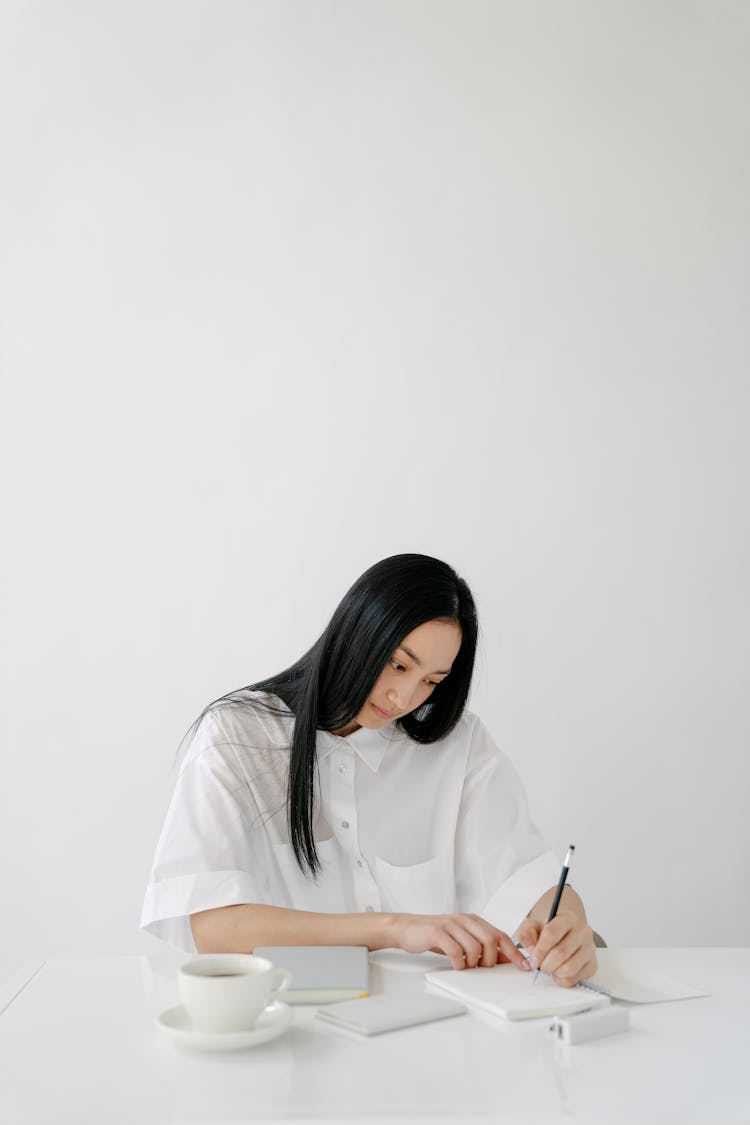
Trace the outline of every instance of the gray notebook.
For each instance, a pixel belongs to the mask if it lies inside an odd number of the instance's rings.
[[[293,977],[289,989],[278,995],[283,1002],[319,1004],[353,999],[367,995],[369,984],[368,948],[363,946],[278,946],[274,947],[258,947],[252,952],[271,961],[277,968],[289,971]]]

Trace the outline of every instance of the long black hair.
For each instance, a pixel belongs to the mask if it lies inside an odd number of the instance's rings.
[[[250,686],[250,690],[267,692],[279,698],[294,714],[288,787],[288,822],[292,847],[300,869],[315,875],[320,866],[312,833],[316,764],[316,732],[340,730],[352,722],[363,708],[376,681],[404,638],[420,625],[432,620],[455,620],[461,627],[461,645],[450,672],[420,707],[395,721],[417,743],[432,743],[449,733],[461,717],[468,697],[476,652],[478,624],[474,601],[467,583],[445,562],[420,554],[398,554],[376,563],[356,580],[336,609],[328,625],[314,646],[288,669]]]

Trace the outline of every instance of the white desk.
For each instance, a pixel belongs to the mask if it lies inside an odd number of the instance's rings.
[[[315,1009],[296,1007],[294,1024],[277,1040],[244,1052],[206,1055],[181,1050],[156,1027],[155,1015],[178,1002],[174,962],[155,958],[54,959],[30,966],[0,991],[0,1119],[6,1125],[96,1125],[284,1121],[304,1119],[367,1123],[498,1121],[537,1123],[565,1120],[600,1122],[750,1122],[750,949],[658,949],[638,952],[651,967],[711,993],[711,997],[632,1008],[630,1032],[564,1049],[547,1031],[548,1020],[513,1023],[471,1015],[363,1039],[313,1019]],[[444,963],[429,955],[417,959],[393,953],[375,956],[372,990],[423,989],[423,969]]]

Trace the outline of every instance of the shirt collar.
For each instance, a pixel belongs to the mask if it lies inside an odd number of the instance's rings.
[[[377,771],[396,732],[395,723],[390,723],[376,730],[360,727],[349,735],[344,737],[334,735],[329,732],[318,732],[318,758],[323,761],[336,747],[349,746],[373,772]]]

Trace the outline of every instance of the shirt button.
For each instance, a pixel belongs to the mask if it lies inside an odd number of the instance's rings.
[[[346,773],[347,767],[344,765],[339,765],[338,767],[338,771],[341,775],[342,774]]]
[[[371,905],[369,905],[365,907],[366,911],[367,912],[374,912],[374,907]]]
[[[358,867],[361,868],[363,867],[363,861],[360,859],[359,858],[356,862]]]
[[[343,828],[348,829],[349,827],[349,822],[346,820],[342,820],[341,825]]]

